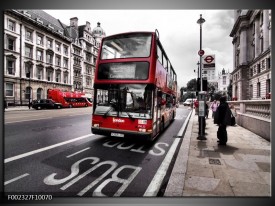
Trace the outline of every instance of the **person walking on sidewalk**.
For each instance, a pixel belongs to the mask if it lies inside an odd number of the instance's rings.
[[[217,109],[216,111],[217,115],[216,116],[216,121],[214,118],[214,120],[219,126],[217,133],[217,137],[218,139],[219,145],[226,145],[228,137],[227,136],[226,126],[231,124],[229,123],[228,125],[228,120],[230,123],[231,119],[231,114],[229,106],[227,102],[226,101],[226,97],[224,96],[223,95],[220,99],[220,104]]]
[[[210,107],[212,111],[212,118],[214,118],[215,113],[217,109],[217,108],[219,105],[216,100],[214,100],[211,105]]]

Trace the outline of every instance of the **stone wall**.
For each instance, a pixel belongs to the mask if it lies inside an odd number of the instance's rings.
[[[271,140],[271,100],[245,100],[241,101],[230,101],[227,103],[232,104],[233,104],[235,108],[237,113],[236,122],[238,125],[243,127],[251,131],[269,141]]]

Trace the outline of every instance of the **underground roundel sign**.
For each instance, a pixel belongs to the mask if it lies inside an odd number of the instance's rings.
[[[206,63],[214,63],[213,60],[214,62],[214,57],[211,55],[209,55],[205,57],[204,60]]]
[[[202,61],[203,65],[203,69],[207,69],[210,68],[208,69],[213,68],[215,68],[215,55],[205,55],[202,57],[203,63]]]

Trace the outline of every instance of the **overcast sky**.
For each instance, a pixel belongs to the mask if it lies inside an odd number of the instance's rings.
[[[189,80],[197,77],[197,73],[193,73],[195,69],[197,72],[197,63],[199,60],[198,52],[200,48],[200,26],[196,23],[201,15],[206,20],[202,27],[202,48],[206,54],[215,54],[216,76],[223,68],[230,73],[233,69],[233,52],[232,39],[229,35],[233,27],[234,22],[233,15],[233,10],[43,10],[68,26],[70,22],[70,18],[74,17],[78,17],[79,25],[84,25],[88,20],[91,24],[92,29],[97,26],[97,22],[100,22],[103,29],[107,36],[118,33],[122,33],[130,31],[153,31],[158,30],[160,35],[160,40],[178,76],[178,84],[179,88],[186,85]]]

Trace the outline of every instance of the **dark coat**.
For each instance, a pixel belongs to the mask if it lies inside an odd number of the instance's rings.
[[[226,120],[226,112],[228,111],[229,107],[227,102],[221,102],[217,109],[216,113],[217,115],[215,122],[217,124],[227,125]]]

